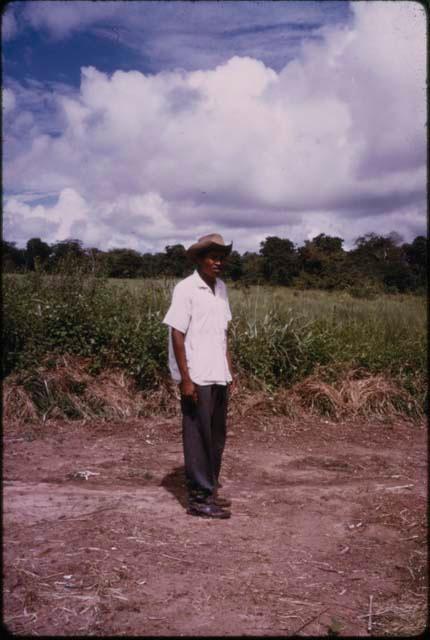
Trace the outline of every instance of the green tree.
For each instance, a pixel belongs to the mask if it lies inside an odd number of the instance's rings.
[[[311,240],[306,240],[303,246],[298,249],[298,260],[301,271],[300,277],[296,280],[295,285],[307,288],[320,288],[327,289],[342,288],[345,283],[344,269],[345,259],[345,252],[342,247],[344,239],[320,234]]]
[[[321,233],[312,239],[312,243],[325,255],[335,255],[343,253],[343,239],[339,237],[335,236],[329,236],[323,233]]]
[[[26,253],[24,249],[17,248],[15,242],[9,242],[1,239],[1,248],[2,270],[6,273],[11,273],[25,270],[26,266]]]
[[[106,276],[114,278],[135,278],[140,274],[142,266],[142,256],[137,251],[123,248],[116,248],[108,251],[105,258],[106,270]]]
[[[96,247],[91,247],[87,249],[86,248],[85,253],[89,270],[92,274],[105,275],[106,269],[105,252],[104,252]]]
[[[355,242],[356,249],[352,252],[359,260],[365,270],[374,270],[375,268],[380,271],[383,264],[390,259],[390,255],[396,250],[396,240],[393,236],[389,234],[385,236],[379,235],[372,232],[358,238]]]
[[[160,276],[162,267],[161,260],[164,254],[153,254],[146,252],[141,257],[141,265],[138,273],[139,277],[148,278],[156,278]]]
[[[384,270],[383,279],[384,289],[388,292],[398,292],[403,293],[411,290],[415,288],[414,278],[410,268],[404,259],[400,258],[396,260],[391,260],[386,263]]]
[[[242,277],[243,273],[243,267],[242,260],[240,254],[236,251],[232,251],[226,260],[223,271],[223,274],[226,279],[230,279],[234,281],[238,281]]]
[[[180,244],[165,246],[164,267],[164,275],[178,277],[182,278],[187,270],[188,265],[189,265],[185,248]]]
[[[373,233],[369,233],[358,238],[355,243],[356,249],[350,252],[349,259],[349,265],[355,273],[357,278],[382,285],[387,292],[405,292],[413,286],[413,281],[404,248],[400,246],[401,238],[395,231],[384,236]]]
[[[254,252],[245,252],[242,257],[242,276],[241,280],[246,286],[254,284],[259,284],[264,280],[263,267],[263,262],[264,260],[262,256]]]
[[[291,285],[295,277],[299,272],[298,255],[293,242],[288,239],[283,239],[276,237],[267,237],[264,241],[260,243],[260,253],[263,258],[263,273],[266,280],[274,284],[287,285]]]
[[[51,253],[51,249],[49,245],[41,240],[40,238],[33,238],[27,241],[26,248],[26,265],[28,270],[35,270],[35,267],[38,263],[42,268],[47,264]]]
[[[87,264],[88,257],[86,255],[84,250],[82,241],[78,239],[66,239],[56,243],[51,246],[51,251],[48,263],[50,269],[54,271],[59,268],[63,268],[67,269],[68,265],[79,266],[83,266]]]
[[[428,240],[423,236],[417,236],[411,244],[404,244],[402,247],[414,281],[414,288],[427,288],[428,272]]]

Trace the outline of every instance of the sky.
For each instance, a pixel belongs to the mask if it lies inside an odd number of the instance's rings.
[[[6,5],[2,15],[2,140],[3,238],[22,247],[33,236],[50,243],[77,237],[87,246],[105,249],[126,247],[143,253],[161,251],[170,244],[190,245],[206,233],[218,232],[240,252],[257,250],[268,235],[291,239],[297,246],[321,233],[344,238],[344,248],[352,248],[357,238],[371,232],[386,235],[395,230],[406,243],[427,232],[426,17],[422,4],[411,1],[281,1],[104,1],[16,0]]]

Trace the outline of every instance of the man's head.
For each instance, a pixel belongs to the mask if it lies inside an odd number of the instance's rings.
[[[227,256],[224,251],[223,253],[216,249],[210,249],[200,253],[195,256],[194,260],[197,265],[199,272],[211,279],[215,278],[221,274]]]
[[[226,257],[230,254],[232,247],[232,243],[226,245],[221,235],[217,234],[210,234],[199,238],[198,243],[195,243],[188,248],[187,253],[190,259],[197,264],[200,273],[205,275],[212,279],[218,276],[222,269]]]

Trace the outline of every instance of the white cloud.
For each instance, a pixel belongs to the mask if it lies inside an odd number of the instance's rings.
[[[12,39],[16,35],[17,31],[17,24],[13,7],[9,4],[5,9],[2,18],[2,37],[3,41],[7,41]]]
[[[119,71],[109,76],[92,67],[83,68],[80,90],[74,95],[57,89],[50,101],[57,111],[56,127],[62,127],[60,136],[46,135],[37,114],[28,106],[26,112],[36,119],[27,125],[26,145],[13,147],[5,171],[5,187],[20,190],[56,190],[60,195],[56,206],[19,208],[17,199],[8,199],[8,213],[16,219],[10,229],[24,228],[27,219],[44,218],[52,224],[50,235],[71,234],[89,244],[108,246],[126,245],[143,250],[160,249],[167,244],[192,242],[200,233],[219,229],[242,248],[259,249],[250,243],[279,231],[298,242],[312,234],[331,232],[348,240],[370,230],[390,231],[394,221],[400,233],[410,234],[424,216],[426,170],[425,107],[425,13],[417,3],[352,3],[356,21],[349,27],[324,29],[322,42],[304,45],[301,56],[277,73],[258,60],[237,56],[211,70],[164,72],[152,75]],[[245,242],[246,229],[253,230]]]
[[[35,228],[40,220],[44,221],[45,232],[49,233],[49,241],[70,237],[74,224],[79,221],[87,219],[90,212],[87,203],[73,188],[65,188],[61,192],[55,205],[50,207],[40,204],[33,206],[29,205],[21,198],[12,196],[6,199],[4,209],[4,217],[5,231],[13,234],[14,230],[21,236],[21,230],[27,226],[31,229]]]
[[[45,0],[41,1],[35,0],[26,4],[24,11],[26,20],[35,28],[43,27],[49,32],[52,37],[61,39],[84,27],[95,23],[101,20],[105,20],[113,17],[125,9],[120,2],[113,2],[109,1],[99,2],[78,1],[70,2],[60,1],[47,5]]]
[[[143,194],[120,195],[114,200],[104,200],[90,206],[83,196],[72,188],[64,188],[52,204],[35,204],[34,201],[52,200],[52,194],[34,192],[6,198],[4,209],[4,222],[6,235],[26,241],[30,236],[21,234],[23,228],[35,230],[31,233],[38,235],[36,226],[43,223],[44,240],[52,243],[65,238],[84,238],[86,245],[99,245],[107,249],[121,246],[150,251],[155,245],[163,248],[167,244],[177,244],[177,231],[169,216],[169,206],[158,193],[150,192]]]
[[[15,95],[12,89],[7,88],[3,88],[2,91],[2,104],[4,111],[4,113],[7,113],[13,110],[16,104]]]
[[[191,2],[145,1],[133,2],[123,1],[83,2],[75,0],[71,2],[50,2],[34,0],[23,5],[23,22],[38,30],[43,36],[55,40],[65,40],[85,31],[96,39],[103,38],[114,42],[116,46],[124,47],[154,72],[165,68],[178,69],[207,69],[223,63],[234,55],[249,56],[262,60],[268,65],[278,70],[297,53],[304,39],[319,37],[315,32],[322,22],[338,22],[347,20],[350,13],[349,3],[328,3],[312,2],[302,3],[285,0],[274,3],[270,1],[256,3],[251,0],[238,3],[227,0]]]

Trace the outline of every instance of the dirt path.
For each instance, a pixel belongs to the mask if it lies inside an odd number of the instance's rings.
[[[233,498],[232,517],[226,521],[212,521],[186,516],[179,420],[153,419],[117,424],[52,423],[33,427],[5,426],[3,515],[4,547],[4,622],[12,633],[31,635],[189,635],[193,636],[234,635],[379,635],[402,632],[425,616],[426,560],[426,447],[424,426],[370,423],[332,424],[327,422],[295,424],[272,420],[269,431],[251,421],[236,423],[228,441],[223,470],[223,492]],[[373,597],[372,631],[368,631],[369,596]]]

